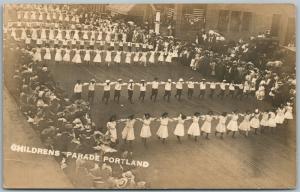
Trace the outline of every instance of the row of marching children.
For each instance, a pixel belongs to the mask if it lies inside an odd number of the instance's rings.
[[[44,47],[42,48],[35,48],[31,53],[33,56],[33,60],[38,62],[45,61],[54,61],[55,63],[76,64],[104,64],[108,66],[112,64],[141,64],[145,66],[149,64],[168,64],[175,63],[176,58],[178,58],[178,54],[172,50],[168,52],[164,51],[139,51],[135,52],[127,51],[114,51],[110,49],[109,50],[93,49],[77,49],[55,48]]]
[[[213,132],[213,128],[216,136],[220,135],[221,140],[225,135],[231,134],[233,139],[238,131],[246,137],[248,137],[250,131],[253,130],[256,136],[258,129],[263,134],[266,129],[270,129],[272,133],[276,127],[284,127],[284,123],[288,120],[293,119],[293,109],[290,103],[286,103],[288,104],[279,108],[265,112],[261,112],[256,109],[254,113],[247,112],[245,113],[237,113],[237,111],[229,114],[225,112],[221,114],[214,114],[211,110],[205,115],[201,115],[198,111],[192,116],[188,116],[181,114],[177,117],[173,118],[169,117],[168,113],[164,113],[159,117],[152,117],[148,112],[141,118],[137,118],[133,115],[131,115],[127,118],[117,120],[115,115],[112,116],[107,123],[107,134],[109,134],[114,145],[118,143],[117,124],[124,122],[126,123],[121,133],[121,137],[125,143],[129,142],[130,146],[135,139],[135,134],[137,127],[135,127],[136,120],[142,122],[142,128],[141,126],[140,136],[144,145],[147,146],[147,141],[152,135],[153,126],[151,128],[151,123],[156,121],[159,122],[159,126],[156,132],[157,137],[165,144],[166,140],[169,136],[169,123],[173,122],[177,123],[173,132],[173,133],[177,138],[178,143],[182,144],[181,139],[186,133],[190,139],[192,136],[196,142],[201,135],[204,135],[206,139],[209,139],[209,134]],[[191,121],[188,129],[185,123],[187,121]],[[200,127],[200,121],[202,122]]]

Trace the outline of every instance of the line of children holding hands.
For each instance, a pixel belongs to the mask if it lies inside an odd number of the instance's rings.
[[[152,136],[150,124],[155,121],[159,122],[159,127],[156,132],[157,137],[165,144],[166,140],[169,136],[169,128],[168,126],[170,122],[177,122],[173,134],[177,137],[177,141],[181,144],[181,139],[186,133],[189,137],[193,137],[196,142],[201,135],[205,135],[205,139],[209,139],[209,134],[213,132],[212,121],[217,119],[217,123],[215,127],[215,136],[219,135],[222,140],[225,134],[231,134],[233,138],[237,132],[247,137],[252,128],[256,136],[259,128],[262,134],[266,128],[270,128],[273,133],[273,129],[284,126],[285,120],[293,119],[293,109],[290,103],[285,104],[287,105],[279,107],[275,110],[270,110],[266,112],[259,112],[257,108],[254,113],[247,112],[245,113],[238,113],[235,111],[230,114],[225,112],[221,114],[214,115],[213,111],[209,111],[206,115],[201,115],[198,111],[192,116],[187,116],[181,113],[180,113],[178,117],[172,118],[168,116],[168,113],[163,113],[160,118],[151,117],[150,113],[145,113],[142,118],[137,118],[133,115],[131,115],[127,118],[117,120],[115,115],[112,116],[107,123],[107,134],[109,134],[113,143],[117,143],[118,139],[116,126],[120,123],[126,123],[122,131],[121,136],[125,143],[127,142],[131,145],[135,137],[135,122],[138,121],[142,122],[142,128],[141,126],[140,136],[144,145],[147,146],[147,140]],[[185,121],[192,121],[187,130],[185,126]],[[200,128],[200,121],[204,121],[203,122]]]

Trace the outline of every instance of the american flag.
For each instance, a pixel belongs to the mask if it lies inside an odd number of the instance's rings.
[[[168,8],[167,17],[170,18],[174,18],[174,10],[176,9],[172,8]]]
[[[204,9],[193,9],[193,11],[192,15],[193,19],[195,22],[202,21],[204,18]]]

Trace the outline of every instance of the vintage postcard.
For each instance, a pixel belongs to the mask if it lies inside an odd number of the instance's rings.
[[[3,67],[4,71],[3,102],[3,187],[10,189],[169,189],[290,189],[296,187],[296,12],[293,4],[3,4]]]

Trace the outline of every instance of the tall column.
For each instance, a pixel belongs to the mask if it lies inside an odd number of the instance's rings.
[[[181,32],[182,18],[182,13],[183,5],[181,4],[175,4],[175,9],[174,11],[176,24],[175,25],[175,35],[177,36],[181,36]]]

